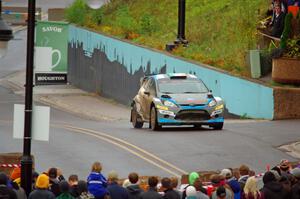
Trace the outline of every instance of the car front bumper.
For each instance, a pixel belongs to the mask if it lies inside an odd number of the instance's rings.
[[[221,109],[217,109],[206,106],[196,106],[192,107],[188,106],[189,107],[171,108],[167,109],[169,110],[162,110],[158,108],[157,111],[157,120],[160,126],[161,125],[193,125],[197,124],[202,125],[207,125],[219,123],[223,123],[224,121],[223,112],[223,108]]]

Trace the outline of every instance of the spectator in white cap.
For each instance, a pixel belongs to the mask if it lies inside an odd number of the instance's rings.
[[[228,184],[232,190],[234,194],[234,199],[240,199],[241,191],[240,185],[238,181],[232,174],[232,173],[230,169],[223,169],[220,174],[221,175],[225,177],[227,185]]]

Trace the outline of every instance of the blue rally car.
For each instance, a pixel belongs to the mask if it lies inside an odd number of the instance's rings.
[[[223,115],[224,111],[224,101],[219,97],[214,97],[210,91],[202,81],[198,79],[195,75],[178,73],[174,73],[172,74],[162,74],[147,76],[141,79],[141,85],[137,95],[134,98],[131,105],[131,121],[134,128],[142,128],[144,123],[149,123],[149,127],[153,130],[159,130],[162,126],[177,125],[193,125],[200,128],[203,124],[218,130],[223,128],[224,119]]]

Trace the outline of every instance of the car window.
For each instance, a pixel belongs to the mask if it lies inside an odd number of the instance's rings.
[[[179,79],[173,80],[168,79],[166,80],[162,80],[158,82],[158,88],[160,92],[165,93],[205,93],[209,91],[202,81],[196,80],[177,80]]]

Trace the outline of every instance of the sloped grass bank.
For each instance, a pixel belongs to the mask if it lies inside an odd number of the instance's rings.
[[[263,15],[268,6],[268,1],[262,0],[220,0],[216,1],[206,0],[186,0],[186,37],[190,42],[187,48],[181,47],[177,48],[173,53],[180,56],[218,67],[233,73],[245,76],[249,76],[246,64],[246,57],[248,50],[256,48],[257,39],[256,30],[256,24]],[[128,39],[140,44],[161,50],[164,50],[166,43],[174,41],[177,34],[177,20],[178,0],[112,0],[107,4],[98,10],[92,10],[87,7],[84,0],[77,0],[67,9],[66,16],[70,22],[116,36],[123,39]]]

